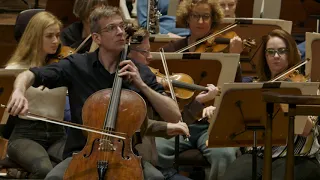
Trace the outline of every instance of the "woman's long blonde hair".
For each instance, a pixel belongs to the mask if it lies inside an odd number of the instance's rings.
[[[22,36],[16,49],[6,66],[11,65],[21,65],[27,67],[34,67],[43,66],[45,63],[45,59],[41,55],[43,48],[43,38],[45,29],[52,25],[59,25],[60,28],[62,28],[62,23],[53,14],[43,11],[45,12],[40,12],[33,16],[30,20]]]

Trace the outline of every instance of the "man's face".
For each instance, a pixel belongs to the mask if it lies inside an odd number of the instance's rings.
[[[100,32],[95,34],[94,40],[99,46],[99,47],[104,49],[108,51],[119,51],[119,52],[123,50],[125,43],[125,25],[121,17],[121,16],[116,15],[116,16],[109,17],[105,17],[101,18],[98,22],[101,28]]]
[[[149,38],[147,37],[138,45],[134,45],[131,49],[130,54],[130,58],[131,58],[143,64],[148,65],[151,59],[152,59],[152,55],[150,53],[150,47]]]

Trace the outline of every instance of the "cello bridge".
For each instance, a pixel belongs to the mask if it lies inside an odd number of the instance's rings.
[[[113,144],[110,139],[100,139],[99,146],[98,150],[103,151],[114,151],[116,150]]]

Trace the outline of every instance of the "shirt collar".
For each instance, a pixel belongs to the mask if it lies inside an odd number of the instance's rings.
[[[89,61],[91,61],[93,67],[97,67],[98,65],[102,65],[101,64],[98,57],[99,48],[93,52],[89,53],[88,52],[88,57]]]

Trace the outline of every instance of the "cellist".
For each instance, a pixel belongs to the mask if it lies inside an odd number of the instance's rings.
[[[191,34],[187,38],[171,42],[163,47],[166,52],[175,52],[193,43],[198,40],[211,34],[216,30],[217,26],[221,21],[223,17],[223,12],[217,0],[183,0],[179,5],[177,11],[177,25],[186,26],[190,29]],[[194,148],[198,148],[211,165],[210,173],[207,179],[216,180],[222,177],[226,169],[236,158],[236,152],[238,148],[207,148],[205,143],[208,137],[207,131],[209,126],[208,122],[203,123],[196,123],[189,125],[190,133],[191,137],[189,143],[180,139],[180,151],[182,151]],[[159,156],[159,166],[165,170],[164,174],[168,174],[167,169],[173,166],[174,156],[174,139],[169,140],[162,138],[156,138],[156,142]],[[243,48],[242,41],[240,37],[235,37],[230,40],[229,53],[241,53]],[[199,104],[198,108],[204,108],[202,104],[215,98],[215,94],[202,102],[199,98]],[[240,68],[239,68],[236,76],[235,81],[240,82],[242,81]],[[185,51],[191,53],[195,51],[197,47],[193,47]]]
[[[70,98],[70,102],[72,122],[82,124],[81,111],[85,100],[92,94],[99,90],[112,87],[114,76],[120,56],[125,44],[125,26],[119,9],[115,7],[107,7],[96,8],[90,15],[90,24],[93,40],[99,47],[95,52],[84,54],[74,54],[56,63],[39,68],[32,68],[20,74],[15,81],[13,94],[7,108],[10,114],[14,115],[27,113],[28,105],[24,95],[26,89],[31,86],[37,87],[41,85],[50,88],[54,88],[67,85]],[[178,122],[181,117],[178,107],[173,100],[162,94],[164,91],[162,86],[156,82],[155,76],[152,73],[145,65],[129,60],[125,60],[120,63],[121,68],[118,75],[125,78],[127,82],[125,87],[133,90],[145,97],[161,117],[169,122]],[[64,173],[72,159],[72,154],[81,151],[85,144],[86,140],[82,132],[71,128],[69,132],[64,152],[64,160],[53,169],[46,177],[46,179],[63,179]]]

